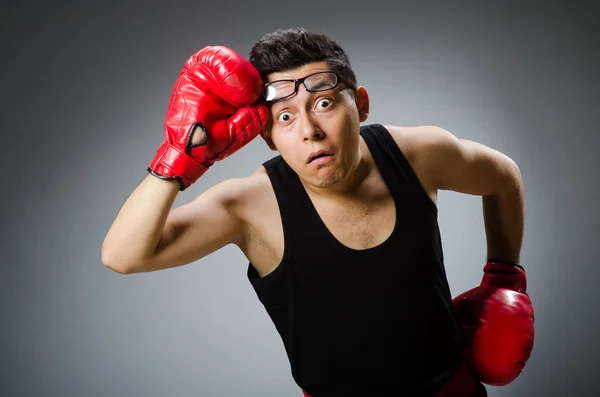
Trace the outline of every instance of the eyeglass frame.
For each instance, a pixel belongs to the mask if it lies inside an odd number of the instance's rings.
[[[272,103],[284,99],[288,98],[294,95],[298,92],[299,83],[302,83],[307,91],[308,92],[322,92],[337,88],[339,84],[344,82],[340,76],[336,73],[332,71],[319,71],[306,76],[302,78],[294,79],[285,79],[277,80],[264,84],[262,89],[261,94],[263,98],[267,103]],[[304,81],[306,79],[319,74],[333,74],[336,78],[336,83],[331,87],[321,90],[309,90]],[[294,82],[294,89],[292,93],[286,96],[272,100],[267,100],[265,94],[264,95],[265,90],[268,86],[280,82]]]

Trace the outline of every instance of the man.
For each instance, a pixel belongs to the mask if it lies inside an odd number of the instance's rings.
[[[238,246],[250,262],[247,276],[282,338],[295,380],[307,397],[360,396],[486,396],[482,382],[499,385],[515,380],[529,356],[533,341],[533,311],[526,292],[525,273],[518,264],[523,230],[523,190],[518,166],[505,155],[477,143],[458,138],[442,128],[430,126],[406,127],[375,124],[361,126],[369,114],[369,97],[365,88],[358,85],[346,54],[336,42],[326,36],[295,29],[268,34],[253,45],[249,61],[225,47],[206,47],[189,59],[174,88],[165,122],[165,139],[149,167],[150,174],[128,198],[107,235],[102,248],[103,264],[122,274],[153,271],[189,264],[231,243]],[[437,192],[441,189],[482,196],[489,258],[481,285],[452,300],[445,273],[437,216]],[[177,193],[192,185],[213,163],[234,153],[259,134],[278,155],[247,177],[227,180],[211,188],[186,205],[170,210]]]

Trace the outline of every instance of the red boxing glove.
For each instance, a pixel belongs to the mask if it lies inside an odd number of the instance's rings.
[[[534,313],[531,300],[526,292],[527,283],[524,270],[518,265],[489,262],[485,265],[481,285],[462,294],[453,299],[456,321],[462,329],[467,343],[465,358],[470,370],[476,378],[483,383],[494,386],[504,386],[518,377],[530,356],[534,341]]]
[[[261,77],[252,64],[235,51],[221,46],[211,46],[204,48],[189,58],[180,74],[173,90],[165,120],[165,140],[158,150],[148,169],[152,175],[165,179],[177,179],[181,192],[199,179],[214,162],[231,155],[253,139],[263,130],[269,118],[269,110],[265,104],[255,104],[259,97],[262,87]],[[193,133],[202,133],[202,129],[206,135],[200,143],[192,144]]]

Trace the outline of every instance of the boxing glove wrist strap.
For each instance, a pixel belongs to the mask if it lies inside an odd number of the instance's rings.
[[[488,285],[503,288],[507,288],[517,292],[525,293],[527,289],[527,281],[525,272],[521,266],[513,263],[501,263],[490,261],[488,261],[484,268],[484,273],[481,284],[483,286]]]
[[[201,164],[185,153],[165,140],[158,149],[155,157],[148,170],[153,176],[165,179],[175,179],[179,182],[181,191],[185,190],[189,186],[200,178],[209,168]]]
[[[519,262],[514,262],[502,260],[497,260],[492,258],[488,258],[486,262],[488,263],[492,263],[505,265],[509,265],[517,267],[523,270],[524,270],[523,266],[518,263]]]

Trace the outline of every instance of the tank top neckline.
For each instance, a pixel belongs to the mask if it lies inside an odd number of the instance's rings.
[[[363,139],[386,186],[393,199],[395,215],[394,227],[388,236],[380,243],[374,246],[362,249],[349,247],[340,241],[329,229],[318,212],[313,202],[296,172],[290,169],[291,173],[294,177],[294,183],[296,184],[304,202],[308,207],[312,216],[321,230],[320,234],[326,236],[332,247],[340,251],[344,251],[356,255],[365,255],[380,251],[385,250],[388,245],[392,243],[401,227],[400,204],[398,197],[398,193],[394,191],[385,174],[386,170],[383,166],[382,159],[374,145],[370,144],[370,140],[363,137]]]

